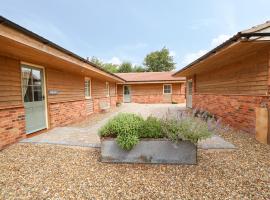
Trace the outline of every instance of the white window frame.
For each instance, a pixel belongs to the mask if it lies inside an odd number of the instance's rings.
[[[92,92],[91,94],[92,86],[91,78],[87,77],[85,77],[84,84],[84,89],[85,99],[91,99],[92,97]],[[89,91],[89,96],[86,96],[86,90],[85,92],[86,88],[85,85],[86,81],[89,81],[89,89],[88,87]]]
[[[106,96],[109,97],[110,95],[110,87],[109,82],[107,82],[105,83],[106,91]]]
[[[163,94],[172,94],[172,84],[163,84]],[[171,90],[170,89],[170,93],[165,93],[165,86],[170,86]]]

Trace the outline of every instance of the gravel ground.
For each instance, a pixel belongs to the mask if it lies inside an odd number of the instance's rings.
[[[103,164],[98,161],[100,153],[98,149],[61,146],[52,145],[16,144],[0,152],[0,199],[212,199],[270,199],[270,146],[257,143],[250,135],[226,133],[223,137],[237,146],[238,150],[227,152],[213,152],[199,151],[198,158],[198,165],[187,166],[173,165],[109,164]]]

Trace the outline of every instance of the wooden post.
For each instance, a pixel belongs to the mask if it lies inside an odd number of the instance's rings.
[[[268,125],[269,119],[268,108],[263,108],[257,107],[256,110],[256,140],[262,143],[267,144],[268,140],[269,133],[269,123]]]

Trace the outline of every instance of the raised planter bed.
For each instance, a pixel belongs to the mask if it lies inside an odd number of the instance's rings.
[[[150,163],[155,164],[153,163],[166,164],[197,164],[197,146],[189,141],[181,141],[177,143],[173,143],[173,142],[167,139],[142,139],[132,150],[128,151],[122,150],[116,142],[114,138],[102,138],[101,143],[101,161],[111,163]]]

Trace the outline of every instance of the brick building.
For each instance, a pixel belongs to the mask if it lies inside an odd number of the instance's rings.
[[[116,105],[116,84],[125,81],[115,75],[107,72],[75,54],[51,42],[28,30],[0,16],[0,149],[23,138],[27,135],[41,130],[69,124],[82,119],[91,114],[99,112],[101,108],[101,103],[107,107],[112,107]]]
[[[175,72],[140,72],[136,73],[117,73],[115,74],[125,80],[125,83],[117,83],[117,90],[118,102],[150,103],[185,103],[185,78],[181,77],[174,77],[171,75]]]
[[[255,134],[255,123],[256,117],[255,112],[256,108],[265,107],[270,108],[270,22],[266,22],[265,24],[259,25],[250,29],[240,32],[222,44],[174,74],[177,77],[186,77],[187,93],[187,107],[203,109],[222,118],[223,121],[238,129]]]

